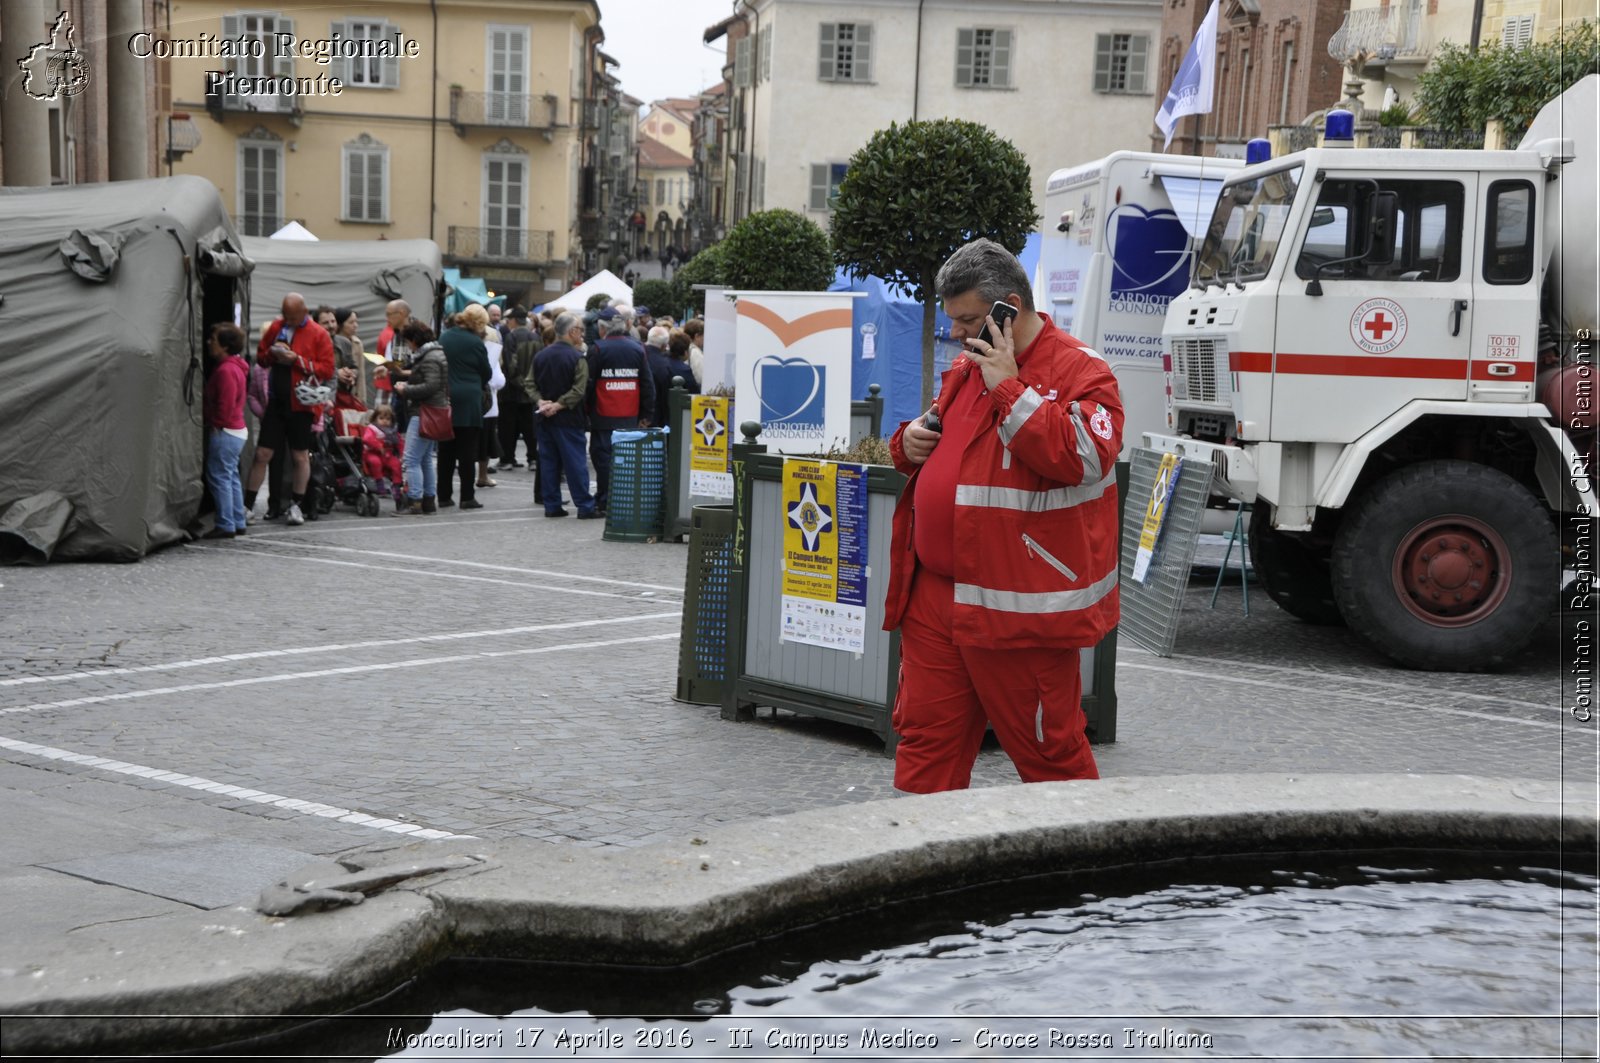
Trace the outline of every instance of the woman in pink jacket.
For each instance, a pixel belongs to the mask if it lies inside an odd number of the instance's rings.
[[[249,368],[242,356],[246,337],[240,328],[228,322],[213,325],[208,339],[207,356],[216,362],[204,388],[204,421],[207,447],[206,480],[216,506],[216,527],[204,537],[209,539],[232,538],[245,533],[247,515],[245,510],[239,460],[247,438],[244,413]]]

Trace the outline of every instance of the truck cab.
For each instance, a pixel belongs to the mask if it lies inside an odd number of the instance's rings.
[[[1551,249],[1547,219],[1572,142],[1543,142],[1535,150],[1479,151],[1311,149],[1248,167],[1226,180],[1201,245],[1191,286],[1171,302],[1164,325],[1173,402],[1169,433],[1147,433],[1150,444],[1215,462],[1220,493],[1253,504],[1251,542],[1258,572],[1274,600],[1304,620],[1353,623],[1390,655],[1416,667],[1475,668],[1503,661],[1554,599],[1560,573],[1554,513],[1596,513],[1591,483],[1569,472],[1584,465],[1581,448],[1536,398],[1541,349],[1542,295]]]

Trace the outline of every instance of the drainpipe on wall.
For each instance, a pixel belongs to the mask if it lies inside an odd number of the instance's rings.
[[[756,136],[756,109],[760,70],[759,40],[760,26],[760,15],[752,0],[739,0],[740,4],[755,13],[754,31],[749,35],[751,41],[750,86],[749,161],[746,167],[746,180],[747,190],[745,200],[746,216],[754,212],[754,188]]]
[[[431,103],[430,132],[430,216],[429,239],[436,241],[436,217],[437,211],[436,190],[438,94],[438,11],[437,0],[429,0],[432,16],[432,78],[430,87]]]
[[[925,0],[918,0],[916,38],[914,62],[913,105],[912,121],[917,120],[919,115],[921,44],[923,21],[923,10]]]

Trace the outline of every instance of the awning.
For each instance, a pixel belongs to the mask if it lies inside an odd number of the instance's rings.
[[[1158,178],[1164,187],[1174,210],[1184,228],[1193,239],[1202,239],[1210,222],[1223,182],[1223,176],[1203,179],[1169,174],[1159,174]]]

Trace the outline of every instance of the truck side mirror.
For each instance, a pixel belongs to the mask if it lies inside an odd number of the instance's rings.
[[[1393,262],[1397,223],[1399,216],[1399,195],[1392,191],[1377,191],[1368,198],[1368,244],[1364,258],[1369,263],[1385,265]]]

